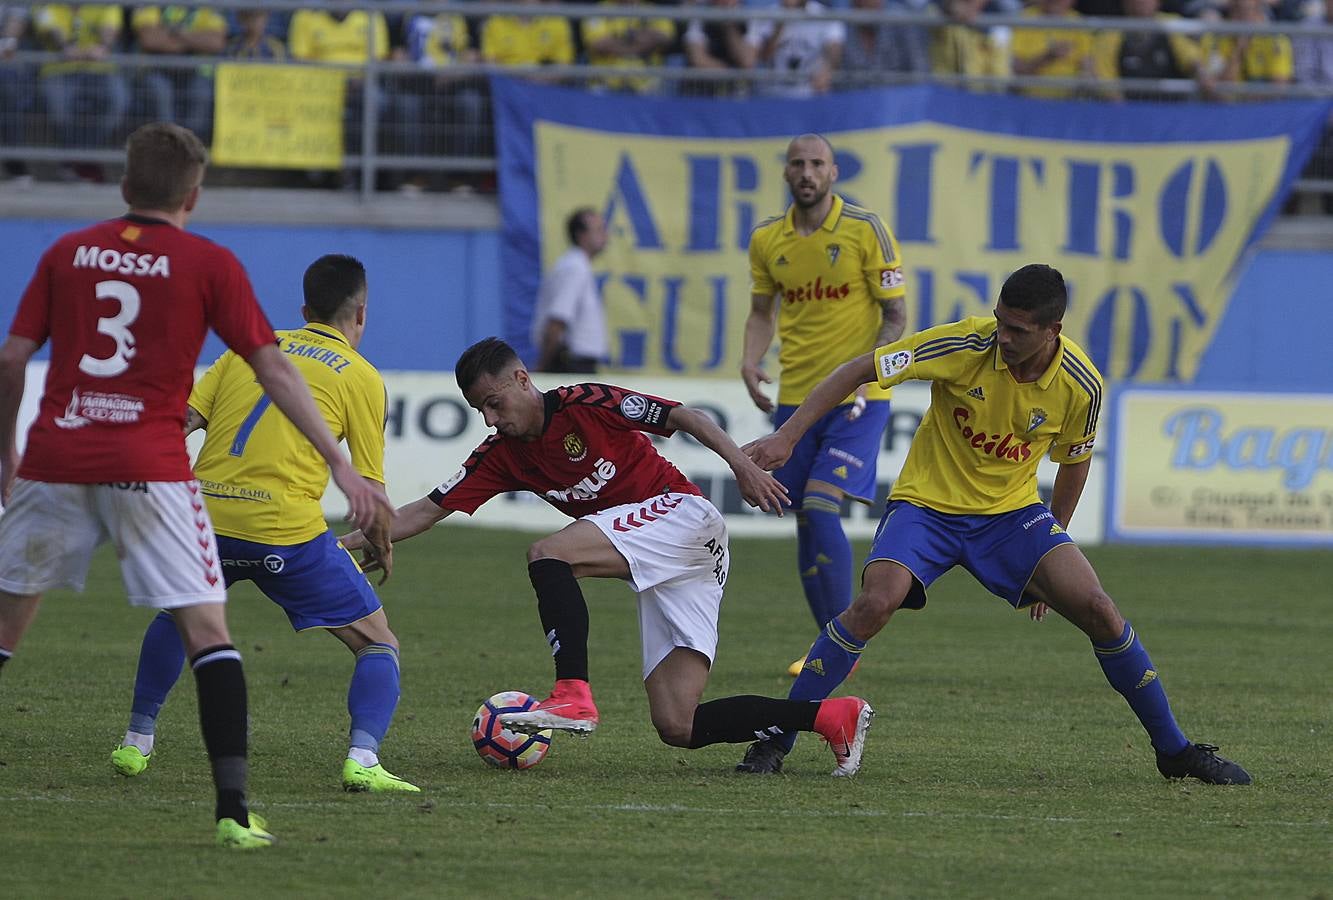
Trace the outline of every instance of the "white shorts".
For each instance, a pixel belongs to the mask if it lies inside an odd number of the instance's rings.
[[[216,539],[197,482],[131,482],[108,484],[62,484],[17,479],[10,502],[0,517],[0,590],[25,597],[65,586],[82,592],[93,550],[108,539],[115,547],[131,605],[163,609],[225,601],[225,587],[218,560]]]
[[[728,534],[723,516],[708,500],[696,495],[669,493],[641,503],[617,506],[583,517],[602,531],[630,565],[631,586],[638,596],[644,679],[674,648],[683,647],[703,653],[711,664],[716,654],[719,611],[729,565]]]

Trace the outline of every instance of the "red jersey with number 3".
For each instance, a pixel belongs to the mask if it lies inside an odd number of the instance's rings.
[[[130,215],[64,235],[44,254],[18,308],[10,333],[42,343],[51,341],[51,358],[38,414],[29,434],[18,476],[30,480],[64,483],[95,483],[113,481],[185,481],[193,479],[183,437],[186,404],[200,350],[210,326],[242,358],[277,340],[241,264],[229,250],[163,221]]]
[[[658,452],[644,432],[668,436],[674,432],[664,426],[668,415],[679,403],[605,384],[585,383],[545,392],[545,426],[537,441],[526,442],[494,434],[477,447],[455,475],[435,489],[428,498],[444,509],[471,513],[496,494],[525,490],[533,492],[565,514],[576,518],[622,504],[637,503],[666,492],[701,495],[700,490]]]

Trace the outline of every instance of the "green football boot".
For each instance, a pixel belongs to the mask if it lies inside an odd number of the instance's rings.
[[[276,843],[276,838],[267,829],[266,819],[252,812],[248,814],[250,824],[248,828],[241,826],[235,819],[225,818],[218,820],[216,842],[221,847],[235,849],[257,849],[271,846]]]
[[[113,751],[110,758],[113,766],[118,773],[127,777],[134,777],[143,773],[148,766],[151,758],[151,753],[146,755],[136,747],[131,745],[120,746]]]
[[[385,793],[400,792],[413,793],[420,792],[420,788],[390,773],[377,763],[374,767],[365,767],[350,758],[345,760],[342,775],[343,789],[348,792],[364,792]]]

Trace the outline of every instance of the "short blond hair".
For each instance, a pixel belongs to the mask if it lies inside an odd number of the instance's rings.
[[[201,183],[208,160],[208,151],[196,135],[188,129],[172,123],[157,122],[141,126],[130,135],[126,149],[125,190],[127,200],[132,207],[175,212],[183,207],[192,190]]]

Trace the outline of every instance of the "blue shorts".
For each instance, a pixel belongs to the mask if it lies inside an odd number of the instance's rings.
[[[873,504],[876,481],[876,467],[881,440],[890,415],[890,400],[869,401],[862,415],[850,423],[845,417],[850,405],[839,406],[822,417],[798,442],[788,462],[772,475],[786,487],[793,509],[800,509],[806,484],[810,480],[819,480],[840,487],[849,497]],[[774,416],[774,429],[779,428],[798,408],[792,405],[780,405]]]
[[[990,515],[949,515],[899,500],[890,502],[879,525],[866,564],[878,560],[889,560],[905,566],[917,579],[903,607],[920,610],[926,603],[925,589],[955,565],[962,565],[989,591],[1018,609],[1036,602],[1036,598],[1024,591],[1042,557],[1058,546],[1073,541],[1059,525],[1047,506],[1039,502],[1012,512]]]
[[[285,611],[294,629],[298,631],[319,627],[334,628],[348,625],[374,613],[381,605],[373,589],[349,552],[339,544],[330,530],[306,543],[285,546],[263,544],[217,535],[225,583],[229,587],[238,581],[249,580]]]

